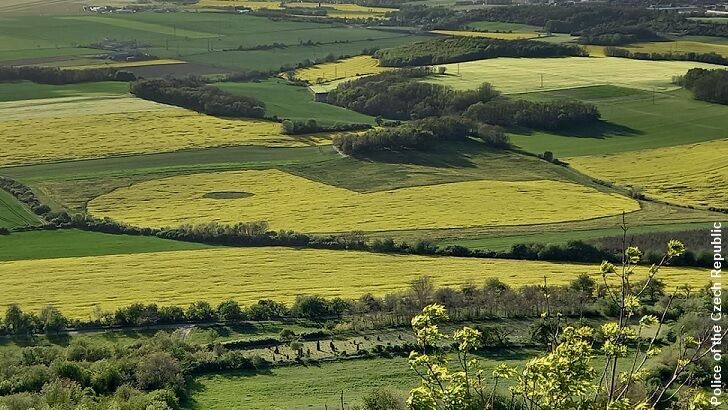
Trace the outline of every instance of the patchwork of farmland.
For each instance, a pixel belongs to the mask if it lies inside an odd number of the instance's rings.
[[[327,138],[307,137],[296,138],[283,135],[280,124],[267,121],[247,119],[222,119],[129,97],[105,99],[62,99],[22,101],[0,104],[3,118],[0,122],[0,131],[9,144],[0,154],[0,165],[16,165],[55,161],[155,152],[173,151],[192,148],[237,145],[300,146],[327,142]]]
[[[486,278],[496,277],[513,286],[541,283],[544,276],[550,277],[550,284],[565,284],[580,274],[598,272],[598,266],[510,260],[390,255],[359,252],[280,248],[222,248],[214,249],[54,259],[43,259],[0,262],[0,305],[18,303],[30,309],[36,309],[46,304],[53,304],[72,317],[88,318],[96,304],[108,309],[142,301],[149,303],[185,305],[197,300],[206,300],[213,304],[232,297],[247,305],[263,297],[285,302],[291,302],[296,295],[313,294],[356,298],[368,292],[378,295],[405,288],[411,280],[423,275],[431,275],[439,286],[457,286],[467,283],[482,283]],[[660,272],[665,281],[674,285],[702,286],[707,280],[704,271],[699,269],[671,268]]]
[[[723,187],[728,186],[728,164],[724,161],[728,156],[728,139],[697,144],[628,152],[619,154],[577,157],[567,159],[575,168],[595,177],[639,190],[649,197],[677,204],[706,207],[724,207],[728,202],[728,193]]]
[[[638,203],[619,195],[603,193],[577,184],[544,180],[515,182],[483,180],[407,188],[363,194],[323,184],[276,170],[198,174],[181,176],[145,182],[119,189],[90,201],[89,212],[99,217],[107,217],[136,226],[177,226],[188,223],[214,222],[229,223],[262,220],[268,221],[273,229],[289,229],[302,232],[391,231],[405,229],[448,228],[490,225],[520,225],[594,218],[639,210]],[[240,192],[245,194],[233,199],[218,199],[207,197],[210,192]],[[485,198],[498,198],[498,201],[484,201]],[[502,202],[511,204],[509,208],[501,207]],[[478,208],[477,214],[469,211]]]
[[[680,88],[671,83],[674,76],[681,75],[691,68],[724,68],[716,65],[683,61],[647,61],[608,57],[604,58],[571,57],[567,58],[500,58],[450,64],[445,64],[446,74],[433,78],[431,82],[450,86],[456,89],[474,89],[484,82],[488,82],[505,93],[520,93],[537,91],[552,90],[607,84],[647,90],[668,91]]]
[[[5,18],[0,28],[0,60],[20,64],[43,64],[78,65],[78,59],[100,54],[98,49],[88,49],[92,44],[110,39],[143,43],[145,52],[164,59],[180,60],[224,70],[277,70],[284,66],[293,66],[306,59],[314,60],[332,53],[337,57],[360,54],[361,50],[405,44],[424,37],[355,27],[348,27],[340,24],[288,21],[278,21],[272,31],[267,18],[225,13],[137,13],[120,15],[44,16],[21,16]],[[283,46],[266,49],[272,42]]]

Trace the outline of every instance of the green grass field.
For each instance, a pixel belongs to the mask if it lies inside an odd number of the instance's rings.
[[[405,397],[408,390],[418,384],[417,375],[410,369],[406,358],[378,359],[340,361],[307,366],[298,366],[275,368],[265,373],[237,372],[200,377],[196,379],[197,386],[190,402],[185,405],[186,409],[224,410],[236,408],[255,410],[320,409],[328,408],[333,409],[340,407],[340,396],[343,388],[344,394],[344,404],[347,408],[360,402],[362,398],[377,388],[386,388],[399,392]],[[481,366],[487,375],[499,364],[505,363],[511,366],[523,365],[523,361],[537,353],[531,350],[506,350],[497,355],[479,357]],[[280,391],[295,391],[301,394],[281,394]]]
[[[266,113],[270,116],[274,115],[280,118],[295,120],[303,120],[314,119],[321,124],[346,123],[361,123],[374,124],[374,118],[369,116],[332,105],[313,101],[313,94],[305,87],[291,85],[285,80],[276,78],[259,82],[237,83],[217,83],[213,85],[233,94],[253,96],[263,101],[266,105]]]
[[[168,240],[151,237],[106,234],[102,233],[74,230],[37,231],[14,233],[0,237],[0,260],[5,261],[61,258],[71,258],[89,256],[124,254],[131,254],[208,248],[208,246],[201,244]]]
[[[50,85],[34,83],[27,81],[11,83],[3,83],[0,89],[0,102],[40,99],[87,96],[96,96],[119,95],[127,94],[129,90],[129,84],[122,82],[107,82],[87,83],[64,85]]]
[[[0,227],[5,228],[13,228],[28,225],[33,225],[39,222],[38,217],[32,213],[29,209],[16,200],[13,196],[0,188]],[[0,253],[6,249],[9,251],[16,251],[12,247],[0,250]],[[0,241],[1,243],[4,237],[0,236]]]
[[[523,149],[537,154],[550,150],[559,158],[592,155],[608,154],[652,148],[665,147],[728,138],[728,106],[694,100],[687,91],[681,90],[667,93],[629,92],[625,95],[620,91],[615,92],[599,87],[579,89],[528,94],[520,97],[535,100],[546,100],[570,98],[593,102],[600,110],[603,121],[600,125],[574,129],[558,134],[542,132],[536,132],[524,134],[511,133],[511,141]],[[609,97],[610,92],[617,96]]]
[[[510,249],[513,244],[533,243],[552,244],[565,244],[570,241],[577,240],[587,241],[605,237],[622,235],[622,230],[618,227],[548,232],[537,232],[510,234],[496,234],[482,238],[468,239],[454,239],[438,241],[440,246],[453,245],[458,245],[476,249],[505,251]],[[710,225],[706,222],[661,224],[651,225],[638,225],[630,228],[629,235],[656,232],[672,232],[696,229],[705,229]]]

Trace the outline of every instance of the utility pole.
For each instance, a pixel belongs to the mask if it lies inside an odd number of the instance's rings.
[[[540,75],[540,88],[542,88],[543,90],[544,84],[544,75],[542,72]]]
[[[342,389],[340,398],[341,406],[341,410],[345,410],[344,407],[344,392]]]

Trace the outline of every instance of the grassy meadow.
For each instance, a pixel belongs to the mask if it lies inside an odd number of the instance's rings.
[[[14,228],[22,226],[38,224],[39,220],[36,215],[7,192],[0,189],[0,228]],[[0,236],[0,241],[1,243],[4,237]],[[6,249],[16,251],[12,247]]]
[[[645,90],[668,91],[678,89],[671,82],[673,77],[684,74],[688,69],[696,67],[709,68],[722,68],[722,66],[684,61],[653,61],[626,59],[613,57],[601,58],[578,57],[565,58],[498,58],[442,65],[446,68],[446,74],[433,77],[430,82],[450,86],[456,89],[474,89],[484,82],[489,82],[496,88],[508,94],[564,89],[606,84]]]
[[[314,119],[321,124],[350,123],[359,123],[374,124],[374,118],[363,114],[332,105],[313,101],[313,95],[307,88],[290,84],[285,80],[278,78],[272,78],[260,82],[240,83],[229,82],[225,83],[216,83],[215,86],[232,94],[252,96],[258,98],[266,104],[266,115],[275,116],[281,118],[304,121]]]
[[[69,230],[37,231],[14,233],[0,237],[0,261],[66,258],[90,256],[125,254],[136,254],[150,252],[159,252],[179,250],[204,249],[210,247],[202,244],[167,240],[154,237],[122,235],[117,235],[71,229]]]
[[[149,303],[185,305],[197,300],[205,300],[215,304],[231,297],[247,305],[265,297],[284,302],[292,302],[298,294],[311,294],[356,298],[368,292],[378,295],[405,289],[413,279],[426,275],[432,276],[437,286],[458,286],[468,283],[480,284],[490,277],[495,277],[515,287],[542,282],[545,275],[551,284],[566,284],[580,274],[599,271],[596,265],[566,264],[532,261],[376,254],[363,252],[266,247],[260,248],[224,248],[48,259],[23,260],[0,262],[0,299],[3,305],[18,303],[26,309],[35,310],[46,304],[52,304],[71,317],[88,318],[96,304],[106,310],[142,301]],[[710,280],[704,269],[668,268],[659,274],[670,285],[702,286]]]
[[[185,405],[185,409],[199,409],[222,410],[234,408],[244,408],[254,410],[310,409],[339,408],[342,389],[344,390],[344,405],[349,406],[359,403],[362,398],[378,388],[384,388],[403,393],[418,384],[417,375],[409,369],[406,358],[397,357],[390,359],[369,359],[365,360],[326,362],[316,366],[290,367],[274,369],[265,373],[237,372],[202,377],[197,379],[198,385],[192,400]],[[524,360],[536,352],[519,350],[496,355],[479,357],[480,366],[487,375],[500,363],[506,363],[511,366],[523,365]],[[280,395],[281,388],[288,390],[306,392],[300,395]]]
[[[573,167],[592,176],[618,184],[632,187],[639,190],[649,197],[682,205],[705,207],[724,207],[728,201],[728,193],[720,188],[728,185],[728,169],[724,161],[728,156],[728,139],[696,144],[627,152],[619,154],[577,157],[567,159]]]
[[[443,246],[452,245],[459,245],[474,249],[509,251],[514,244],[533,243],[564,245],[571,241],[591,241],[606,237],[623,235],[622,229],[614,224],[602,223],[602,228],[553,230],[549,231],[534,229],[523,230],[519,232],[506,232],[498,234],[486,235],[478,238],[466,239],[460,238],[439,240],[438,244]],[[629,236],[647,233],[662,232],[676,232],[704,229],[711,224],[708,220],[704,222],[691,222],[683,223],[677,222],[661,224],[639,225],[630,225],[628,232]],[[674,239],[681,239],[680,234],[675,234]]]
[[[597,126],[577,127],[557,133],[538,132],[512,133],[511,138],[512,142],[521,148],[531,152],[540,153],[548,150],[553,152],[558,158],[591,155],[601,155],[695,143],[728,138],[728,106],[694,100],[685,90],[663,93],[627,91],[621,88],[601,87],[587,88],[527,94],[520,97],[535,100],[576,99],[594,103],[600,110],[603,122]]]
[[[480,180],[407,188],[363,194],[323,184],[276,170],[185,175],[139,183],[127,188],[121,188],[92,200],[88,206],[89,212],[98,217],[107,217],[136,226],[177,226],[188,223],[214,222],[229,223],[260,220],[267,220],[273,229],[288,229],[304,232],[390,231],[405,229],[452,228],[488,225],[517,225],[588,219],[638,210],[638,203],[620,195],[603,193],[577,184],[544,180],[515,182]],[[204,197],[209,192],[240,192],[246,195],[237,199],[221,200]],[[483,202],[483,198],[496,198],[512,205],[505,210],[498,202]],[[477,206],[480,211],[476,215],[468,211]]]

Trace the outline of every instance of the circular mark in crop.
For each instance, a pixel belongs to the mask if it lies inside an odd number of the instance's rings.
[[[204,194],[203,198],[223,200],[228,199],[235,199],[246,198],[254,196],[253,193],[238,191],[220,191],[218,192],[209,192]]]

